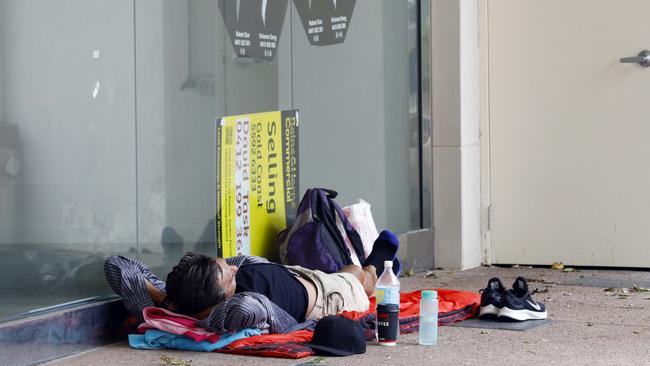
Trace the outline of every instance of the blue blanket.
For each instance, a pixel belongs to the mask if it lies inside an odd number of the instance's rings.
[[[235,341],[252,336],[260,335],[261,331],[258,329],[247,328],[232,334],[223,334],[218,341],[214,343],[207,341],[198,342],[188,337],[174,334],[155,329],[147,330],[144,335],[136,334],[130,334],[128,337],[130,346],[136,349],[143,350],[173,349],[195,351],[210,352],[222,348]]]

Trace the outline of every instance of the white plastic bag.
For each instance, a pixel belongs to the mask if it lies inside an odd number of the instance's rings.
[[[356,229],[360,236],[363,244],[365,256],[369,256],[375,240],[377,239],[379,235],[370,210],[371,206],[370,204],[362,199],[359,199],[357,203],[343,208],[345,214],[352,225]]]

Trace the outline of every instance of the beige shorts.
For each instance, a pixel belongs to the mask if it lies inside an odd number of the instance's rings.
[[[311,313],[306,316],[307,320],[319,319],[329,315],[335,315],[345,311],[354,311],[363,312],[368,310],[369,306],[369,300],[362,285],[355,276],[349,273],[337,273],[327,274],[321,271],[315,270],[311,270],[298,266],[285,266],[290,270],[297,275],[313,283],[317,290],[316,302]]]

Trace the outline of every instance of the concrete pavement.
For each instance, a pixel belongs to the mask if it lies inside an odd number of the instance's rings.
[[[425,277],[426,273],[400,278],[403,291],[434,287],[453,288],[476,291],[485,286],[490,277],[500,277],[507,288],[511,285],[517,275],[530,279],[529,287],[544,291],[533,296],[545,304],[554,323],[523,332],[446,326],[439,328],[439,345],[430,347],[418,346],[416,333],[402,336],[396,347],[385,347],[369,344],[366,354],[341,358],[327,357],[321,365],[426,365],[502,365],[542,364],[565,365],[650,365],[650,292],[645,292],[644,288],[650,288],[650,272],[638,271],[585,270],[570,272],[539,268],[514,268],[481,267],[465,271],[435,270],[433,276]],[[122,343],[53,361],[46,365],[172,365],[174,361],[191,361],[191,366],[214,365],[292,365],[314,359],[293,360],[237,356],[213,353],[166,351],[139,351],[131,349],[126,343]],[[626,294],[621,287],[630,289]],[[612,286],[616,289],[604,291]]]

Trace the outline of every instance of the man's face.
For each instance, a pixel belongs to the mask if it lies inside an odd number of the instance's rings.
[[[237,271],[238,267],[236,266],[231,266],[226,263],[224,259],[220,258],[216,258],[215,260],[217,264],[221,269],[222,275],[218,278],[218,283],[224,290],[227,297],[234,295],[236,288],[235,275]]]

